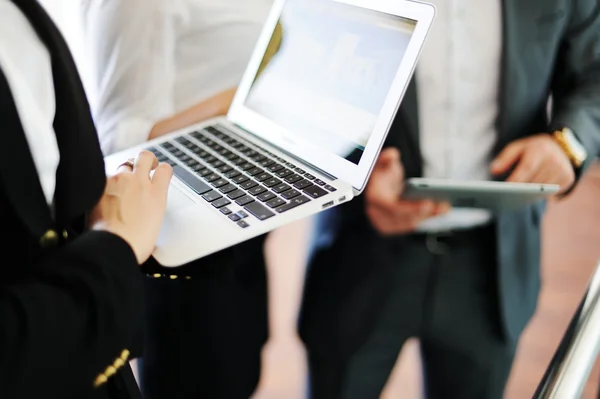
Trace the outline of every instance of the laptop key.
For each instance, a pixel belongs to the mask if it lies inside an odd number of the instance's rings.
[[[328,192],[320,187],[315,185],[312,186],[304,189],[304,193],[313,198],[319,198],[327,194],[328,194]]]
[[[223,175],[227,178],[233,179],[234,178],[241,175],[240,174],[240,173],[235,170],[231,170],[231,171],[223,173],[225,174]]]
[[[267,206],[268,206],[271,208],[276,208],[285,204],[287,203],[282,199],[278,197],[275,198],[266,202]]]
[[[241,227],[241,228],[245,228],[249,227],[249,225],[246,221],[242,220],[238,222],[237,225]]]
[[[319,179],[315,179],[317,180],[314,180],[314,184],[321,186],[325,186],[326,184],[327,183]]]
[[[207,182],[211,183],[215,181],[220,179],[220,176],[216,174],[212,173],[204,177],[204,178]]]
[[[334,187],[330,185],[325,185],[325,189],[331,192],[334,192],[338,190]]]
[[[273,164],[267,168],[268,170],[274,173],[279,171],[283,169],[284,169],[284,167],[278,164]]]
[[[211,203],[212,206],[218,209],[231,204],[231,201],[230,201],[226,198],[223,197]]]
[[[277,185],[281,183],[281,180],[275,178],[271,178],[263,182],[264,185],[270,188]]]
[[[303,180],[301,176],[297,174],[294,173],[294,174],[288,176],[283,180],[290,184],[296,183],[297,182],[301,180]]]
[[[274,173],[280,178],[284,178],[293,174],[294,173],[290,170],[288,169],[284,169]]]
[[[236,203],[241,206],[244,206],[252,202],[254,202],[254,199],[248,195],[245,195],[236,200]]]
[[[239,215],[235,214],[232,214],[228,216],[229,219],[235,222],[239,221],[240,219],[241,221],[241,217]]]
[[[192,168],[197,165],[199,164],[195,159],[189,158],[185,163],[188,167]]]
[[[282,183],[272,188],[273,191],[279,194],[288,190],[291,188],[290,186],[284,183]]]
[[[310,202],[309,198],[305,196],[300,196],[293,199],[288,203],[277,208],[274,210],[278,213],[283,213],[303,204]]]
[[[259,174],[255,176],[253,177],[260,182],[262,182],[272,178],[273,177],[269,174],[264,172]]]
[[[245,182],[249,180],[249,178],[243,175],[240,175],[233,178],[232,177],[232,181],[238,184],[244,183]]]
[[[254,176],[258,175],[264,172],[263,170],[257,167],[255,167],[251,169],[246,171],[249,175]]]
[[[202,196],[206,201],[211,202],[215,201],[224,197],[216,191],[210,190],[212,191],[210,191],[206,193]]]
[[[227,194],[237,189],[238,188],[234,185],[232,184],[228,184],[224,186],[219,188],[219,191],[224,194]]]
[[[266,159],[262,161],[258,161],[261,166],[267,168],[271,166],[276,163],[274,161],[269,159]]]
[[[184,169],[179,165],[175,165],[173,168],[174,174],[191,189],[199,195],[202,195],[212,190],[211,187],[199,179],[191,173]]]
[[[212,172],[211,170],[207,168],[204,168],[199,171],[198,170],[198,175],[202,176],[200,177],[205,177],[211,174],[212,174]]]
[[[250,189],[248,189],[248,193],[255,196],[263,193],[268,190],[262,186],[258,185],[257,186]]]
[[[251,214],[260,220],[265,220],[275,215],[274,213],[260,203],[256,201],[246,205],[244,208],[246,210]]]
[[[219,179],[211,183],[215,188],[219,188],[224,186],[228,184],[229,182],[226,180],[222,178]]]
[[[227,194],[227,197],[233,200],[237,200],[237,199],[242,197],[246,195],[246,194],[243,190],[237,189],[236,190],[231,192]]]
[[[229,215],[233,212],[227,207],[225,206],[219,209],[222,214],[227,215]]]
[[[313,185],[310,181],[303,179],[303,180],[296,182],[293,186],[298,189],[304,189]]]
[[[273,192],[267,191],[257,196],[257,197],[260,201],[265,202],[270,200],[277,197],[276,196]]]
[[[304,176],[304,178],[310,180],[314,180],[316,177],[308,173],[307,172]]]
[[[240,185],[241,188],[248,190],[258,185],[259,184],[252,180],[249,180],[241,184]]]
[[[287,200],[289,200],[302,194],[298,191],[294,189],[289,189],[291,190],[286,191],[281,194],[281,197]]]

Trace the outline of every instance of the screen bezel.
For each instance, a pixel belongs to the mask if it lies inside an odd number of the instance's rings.
[[[269,42],[287,0],[276,0],[260,36],[250,61],[241,81],[227,116],[230,121],[273,145],[315,167],[351,185],[358,193],[363,190],[387,135],[413,73],[422,48],[435,16],[435,7],[430,4],[404,0],[330,0],[417,21],[416,27],[405,54],[378,117],[372,134],[365,148],[359,163],[355,164],[327,150],[309,142],[298,135],[274,123],[267,118],[245,106],[245,102],[251,88]]]

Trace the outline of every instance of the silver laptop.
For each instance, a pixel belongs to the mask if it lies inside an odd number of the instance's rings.
[[[240,84],[228,115],[182,130],[106,158],[106,173],[113,174],[119,164],[144,149],[154,152],[160,161],[171,163],[175,174],[169,192],[167,215],[153,256],[161,265],[176,267],[270,231],[289,223],[351,200],[363,191],[413,72],[435,14],[434,6],[420,2],[400,0],[276,0]]]

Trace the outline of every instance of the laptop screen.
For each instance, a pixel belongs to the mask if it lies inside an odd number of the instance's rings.
[[[245,106],[291,132],[355,164],[359,163],[416,27],[416,21],[328,0],[287,0],[260,67],[245,101]]]

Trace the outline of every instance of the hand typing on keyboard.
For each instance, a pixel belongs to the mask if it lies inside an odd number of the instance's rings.
[[[244,229],[250,226],[250,215],[258,221],[263,221],[293,209],[337,190],[332,186],[281,158],[263,149],[255,149],[251,145],[233,137],[223,128],[209,127],[203,130],[160,144],[158,148],[149,149],[163,162],[167,162],[173,165],[174,174],[192,190],[224,215]]]

